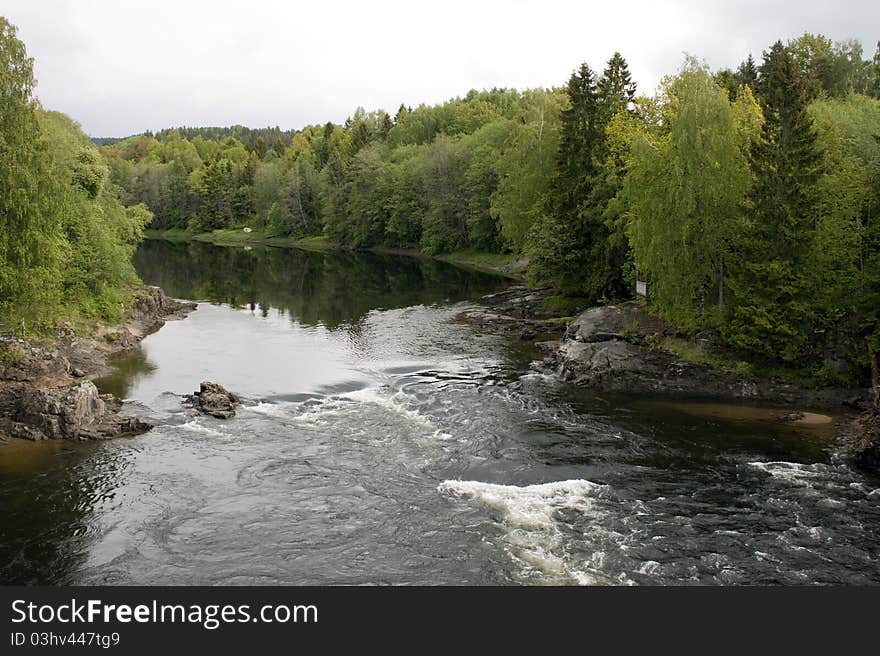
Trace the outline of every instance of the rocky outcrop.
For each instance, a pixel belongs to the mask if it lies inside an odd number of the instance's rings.
[[[860,467],[875,471],[880,470],[880,408],[872,407],[852,422],[838,437],[838,448],[835,455]]]
[[[111,395],[101,395],[90,379],[110,372],[109,356],[135,346],[147,335],[164,325],[166,320],[183,318],[197,306],[193,303],[179,302],[165,295],[160,288],[145,286],[134,292],[125,324],[100,329],[88,335],[77,335],[72,325],[66,322],[59,326],[52,346],[46,346],[38,341],[13,338],[0,338],[0,435],[30,439],[69,439],[78,440],[101,439],[144,432],[152,427],[134,417],[119,415],[122,402]]]
[[[562,330],[558,312],[545,309],[544,303],[550,290],[549,288],[530,289],[523,285],[515,285],[503,291],[482,297],[480,307],[464,311],[459,315],[459,319],[485,332],[507,335],[514,335],[524,340],[531,341],[560,335]]]
[[[102,395],[91,381],[85,381],[77,384],[59,388],[43,389],[24,384],[12,385],[0,389],[0,431],[10,436],[33,440],[54,439],[89,440],[104,439],[145,432],[153,426],[134,417],[120,415],[121,402],[111,395]]]
[[[162,327],[167,320],[181,319],[198,306],[194,303],[178,301],[167,296],[158,286],[144,286],[137,290],[133,296],[126,323],[120,326],[102,330],[98,335],[102,341],[101,349],[116,352],[135,347],[143,338]],[[89,365],[88,361],[90,343],[78,344],[74,341],[71,345],[71,361],[74,366],[81,364]]]
[[[0,381],[29,382],[52,380],[63,381],[67,375],[71,373],[71,366],[68,358],[59,348],[49,348],[39,344],[32,344],[25,340],[12,338],[0,340]]]
[[[553,359],[562,378],[576,384],[614,392],[698,398],[741,399],[792,404],[796,403],[834,406],[858,403],[864,396],[864,392],[837,388],[807,389],[782,381],[753,379],[705,365],[682,361],[674,355],[652,346],[658,338],[672,331],[671,327],[658,319],[648,316],[644,309],[634,304],[593,309],[583,313],[569,325]]]
[[[187,397],[187,399],[198,412],[222,419],[227,419],[235,416],[235,409],[240,403],[239,396],[227,390],[221,385],[208,381],[204,381],[200,383],[200,390]]]

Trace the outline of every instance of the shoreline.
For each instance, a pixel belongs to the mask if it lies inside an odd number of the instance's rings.
[[[167,321],[183,319],[198,306],[194,303],[176,301],[168,297],[159,287],[141,286],[134,290],[126,321],[120,324],[99,327],[85,335],[77,335],[72,328],[66,327],[48,346],[42,340],[9,338],[2,341],[3,363],[0,367],[0,442],[15,438],[37,441],[49,439],[64,439],[82,441],[110,438],[143,433],[153,426],[134,417],[120,414],[123,401],[110,394],[101,394],[92,381],[112,371],[110,357],[135,347],[148,335],[160,329]]]
[[[880,470],[880,413],[871,407],[871,388],[826,385],[809,386],[780,378],[742,373],[734,367],[717,365],[718,358],[689,359],[666,347],[677,338],[674,327],[648,314],[645,307],[637,301],[589,309],[573,317],[549,318],[541,315],[541,291],[515,286],[506,291],[482,297],[482,309],[463,312],[458,319],[483,332],[513,336],[532,343],[543,356],[543,365],[567,384],[613,395],[623,395],[638,402],[663,404],[669,406],[686,404],[692,407],[723,405],[764,416],[764,420],[809,430],[830,431],[832,459],[846,461],[866,470]]]
[[[241,230],[226,230],[201,233],[192,233],[182,230],[159,230],[147,229],[145,233],[145,239],[159,239],[171,241],[200,241],[225,246],[263,245],[279,248],[293,248],[315,252],[326,251],[361,252],[389,255],[397,255],[445,262],[454,265],[497,275],[519,282],[525,281],[525,269],[528,263],[527,259],[510,254],[487,253],[471,250],[466,250],[433,255],[422,252],[415,248],[376,246],[365,248],[355,248],[333,242],[322,236],[299,239],[277,236],[258,231],[246,233]]]

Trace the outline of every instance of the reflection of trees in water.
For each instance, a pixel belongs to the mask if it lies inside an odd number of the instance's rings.
[[[41,444],[27,446],[51,451],[51,457],[36,476],[28,467],[16,472],[13,467],[5,467],[0,476],[0,524],[3,528],[3,536],[0,542],[0,584],[50,584],[55,585],[76,583],[75,575],[85,564],[94,531],[95,511],[105,504],[112,504],[115,492],[128,461],[124,450],[107,448],[105,444]]]
[[[111,393],[120,398],[124,399],[128,397],[130,391],[137,381],[145,375],[155,371],[156,365],[148,360],[145,350],[139,344],[137,347],[127,350],[112,359],[113,373],[94,381],[102,393]]]
[[[288,312],[292,319],[306,325],[323,324],[331,329],[358,324],[370,310],[471,298],[498,289],[504,281],[496,276],[458,268],[445,263],[426,259],[364,253],[313,252],[294,249],[255,247],[251,250],[218,246],[202,242],[171,242],[149,239],[140,246],[135,256],[135,265],[141,277],[150,284],[157,284],[174,297],[225,303],[238,307],[258,306],[265,316],[271,307]]]

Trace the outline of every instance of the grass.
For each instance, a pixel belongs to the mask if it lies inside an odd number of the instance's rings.
[[[146,238],[177,240],[197,240],[223,245],[261,244],[279,247],[292,247],[315,251],[337,249],[340,245],[321,235],[304,238],[283,237],[275,234],[270,230],[254,228],[249,232],[244,232],[243,227],[237,227],[196,234],[179,228],[167,230],[145,230]],[[524,266],[515,255],[482,252],[474,250],[464,250],[431,256],[413,249],[401,249],[382,247],[368,249],[380,253],[391,253],[412,256],[428,257],[458,265],[496,273],[517,279],[522,279]],[[501,268],[511,266],[511,270],[502,272]]]
[[[182,241],[191,239],[194,235],[185,229],[179,228],[173,228],[165,230],[147,229],[144,232],[146,238],[165,239],[171,241]]]
[[[749,380],[761,379],[768,380],[778,380],[804,387],[811,388],[826,386],[853,387],[860,383],[851,377],[833,371],[826,365],[818,367],[794,367],[759,361],[745,361],[738,358],[735,353],[714,347],[702,348],[694,338],[672,337],[664,337],[651,345],[673,355],[682,361],[693,364],[706,366],[718,370],[738,375]]]
[[[548,295],[541,303],[541,308],[546,311],[554,314],[574,316],[581,312],[587,306],[586,299],[582,298],[562,295]]]
[[[516,255],[508,253],[489,253],[468,249],[445,254],[439,254],[435,257],[440,260],[455,264],[493,272],[512,278],[523,279],[524,266]]]

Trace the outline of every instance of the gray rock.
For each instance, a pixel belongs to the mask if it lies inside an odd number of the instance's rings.
[[[625,306],[609,306],[584,312],[570,324],[553,360],[561,377],[576,384],[612,392],[660,396],[768,401],[789,404],[795,403],[828,406],[841,405],[857,391],[838,388],[804,388],[782,381],[747,378],[732,371],[713,368],[706,365],[679,361],[674,355],[651,346],[642,336],[663,333],[669,329],[663,322],[638,309]],[[864,394],[858,393],[856,398],[864,398]]]
[[[153,426],[134,417],[118,415],[122,402],[111,395],[101,395],[91,380],[65,387],[44,389],[26,385],[7,386],[0,391],[0,430],[10,436],[33,440],[54,439],[88,440],[109,438],[145,432]]]
[[[235,416],[235,409],[240,403],[239,397],[235,394],[226,390],[222,385],[204,380],[200,385],[200,390],[186,398],[199,412],[222,419],[227,419]]]
[[[565,338],[582,342],[603,342],[621,338],[626,329],[626,323],[633,321],[630,313],[616,306],[607,306],[586,311],[577,317],[568,327]]]

